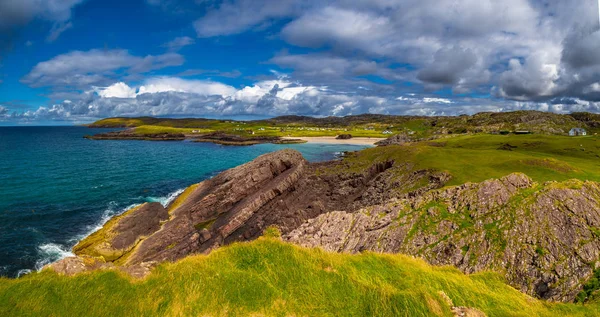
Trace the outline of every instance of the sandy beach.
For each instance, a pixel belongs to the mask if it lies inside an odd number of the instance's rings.
[[[377,138],[357,137],[350,139],[336,139],[336,137],[283,137],[283,139],[298,139],[306,141],[309,143],[335,144],[343,144],[366,145],[373,145],[377,142],[386,139],[384,138]]]

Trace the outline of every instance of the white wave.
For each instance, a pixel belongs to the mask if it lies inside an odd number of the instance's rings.
[[[53,243],[46,243],[38,246],[39,254],[39,258],[36,262],[35,268],[38,272],[45,266],[49,264],[71,256],[75,256],[69,249],[69,248],[62,245],[57,244]]]
[[[70,256],[76,256],[70,251],[70,247],[65,246],[53,243],[47,243],[38,246],[39,254],[39,258],[36,262],[35,268],[38,272],[45,266]],[[138,206],[142,204],[133,204],[125,208],[119,209],[116,202],[112,201],[106,210],[104,210],[98,222],[87,227],[85,232],[72,238],[68,242],[73,245],[90,235],[99,230],[112,218]],[[170,194],[166,197],[153,198],[151,197],[147,199],[150,201],[154,201],[159,202],[166,207],[182,193],[184,192],[184,189],[180,189]],[[18,270],[18,277],[32,272],[32,270],[27,269]]]
[[[180,189],[164,197],[150,197],[146,198],[147,203],[148,202],[157,202],[161,203],[164,207],[166,207],[180,195],[184,192],[184,189]]]
[[[172,202],[180,195],[185,191],[184,189],[180,189],[172,193],[163,201],[161,201],[161,204],[165,207],[166,207]]]

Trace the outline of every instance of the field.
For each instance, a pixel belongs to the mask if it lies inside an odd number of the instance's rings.
[[[339,167],[335,172],[360,172],[375,162],[394,161],[396,165],[409,164],[411,169],[430,169],[449,172],[453,177],[449,185],[456,185],[468,182],[478,182],[492,178],[499,178],[514,172],[522,172],[539,182],[573,179],[600,181],[600,138],[595,136],[577,137],[538,135],[497,135],[479,134],[461,136],[447,137],[433,141],[427,141],[396,146],[381,147],[364,150],[346,159],[347,165]]]
[[[114,271],[95,272],[72,277],[61,276],[47,271],[32,274],[16,280],[0,279],[0,316],[259,316],[452,316],[450,301],[456,306],[475,308],[491,316],[600,316],[600,304],[596,302],[585,304],[551,304],[531,298],[506,285],[500,276],[494,273],[481,273],[468,276],[451,267],[433,267],[420,260],[401,255],[385,255],[370,253],[355,255],[327,253],[318,249],[306,249],[283,243],[273,233],[251,243],[238,243],[215,251],[207,256],[192,256],[178,262],[161,264],[145,280],[135,280]]]

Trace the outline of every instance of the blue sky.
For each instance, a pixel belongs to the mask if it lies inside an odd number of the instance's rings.
[[[108,116],[233,117],[266,117],[288,114],[320,116],[372,113],[418,115],[452,115],[485,111],[535,110],[560,112],[583,111],[599,112],[600,94],[600,41],[596,0],[585,0],[576,6],[565,0],[373,0],[296,1],[244,0],[215,1],[211,0],[120,0],[0,0],[0,124],[69,124],[87,122]]]

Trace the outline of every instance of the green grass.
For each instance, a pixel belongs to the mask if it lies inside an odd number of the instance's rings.
[[[195,129],[199,133],[209,133],[214,131],[207,129],[180,128],[167,127],[147,125],[143,125],[135,128],[135,133],[142,135],[154,134],[167,133],[171,133],[176,134],[174,133],[192,134]]]
[[[204,134],[216,132],[245,136],[275,136],[282,137],[286,136],[297,137],[309,137],[336,136],[340,134],[349,133],[356,137],[371,137],[382,138],[386,136],[380,131],[370,131],[362,129],[351,129],[345,130],[336,128],[320,130],[316,128],[318,130],[307,130],[307,128],[297,128],[293,127],[281,129],[282,128],[266,127],[253,125],[245,126],[242,128],[235,126],[212,126],[209,128],[179,128],[154,125],[141,125],[134,128],[135,134],[146,135],[150,134],[171,133],[196,134]],[[248,132],[253,130],[254,134]],[[260,130],[262,128],[265,130]]]
[[[481,134],[475,135],[449,137],[433,141],[423,142],[400,146],[392,146],[367,149],[345,159],[346,164],[332,172],[359,172],[376,162],[395,161],[396,166],[410,165],[412,169],[429,169],[449,172],[453,178],[448,185],[457,185],[469,182],[479,182],[492,178],[499,178],[515,172],[522,172],[538,182],[553,181],[561,181],[573,179],[600,181],[600,138],[595,136],[583,137],[550,136],[544,135],[494,135]],[[512,146],[510,151],[500,149],[505,143]],[[406,169],[399,169],[399,173],[405,173]]]
[[[72,277],[64,277],[48,271],[32,274],[16,280],[0,279],[0,316],[259,316],[452,316],[449,305],[439,292],[444,292],[456,305],[476,308],[491,316],[600,316],[599,303],[575,304],[551,304],[531,298],[506,285],[500,276],[494,273],[481,273],[468,276],[451,267],[433,267],[420,260],[401,255],[383,255],[371,253],[356,255],[327,253],[317,249],[306,249],[283,243],[275,238],[263,238],[250,243],[238,243],[215,251],[207,256],[192,256],[178,262],[161,264],[146,280],[135,280],[114,271],[93,272]]]
[[[389,124],[374,123],[351,125],[344,126],[340,125],[315,125],[308,123],[280,123],[264,121],[238,121],[195,119],[161,119],[149,118],[110,118],[97,121],[93,125],[108,127],[135,127],[135,132],[142,135],[164,133],[177,133],[192,134],[192,130],[198,130],[198,134],[217,132],[246,136],[274,136],[309,137],[336,136],[342,134],[351,134],[355,137],[371,137],[380,138],[389,137],[382,131],[391,130],[397,133],[405,130],[404,125],[392,129]],[[409,127],[415,126],[415,129],[424,129],[423,122],[408,122]]]
[[[584,285],[583,289],[578,295],[576,300],[579,302],[583,302],[587,301],[595,295],[600,291],[600,269],[595,269],[594,274],[590,280]]]

